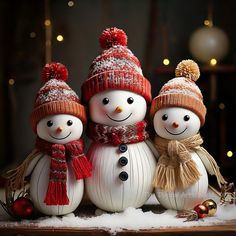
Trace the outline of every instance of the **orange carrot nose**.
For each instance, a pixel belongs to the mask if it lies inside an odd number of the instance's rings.
[[[179,124],[175,122],[173,122],[172,127],[174,128],[178,128],[179,126]]]
[[[61,133],[63,130],[63,128],[62,127],[58,127],[56,130],[57,133]]]
[[[123,108],[119,106],[117,106],[115,110],[116,113],[121,113],[123,110]]]

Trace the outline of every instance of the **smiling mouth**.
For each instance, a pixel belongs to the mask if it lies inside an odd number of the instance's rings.
[[[65,137],[61,138],[57,138],[49,134],[50,136],[51,137],[57,140],[61,140],[65,139],[70,136],[71,132]]]
[[[179,135],[183,133],[187,130],[187,126],[182,132],[178,133],[172,133],[168,130],[165,128],[165,129],[169,134],[174,135]]]
[[[124,119],[119,120],[111,118],[108,114],[106,114],[108,118],[112,120],[113,121],[117,122],[121,122],[127,120],[132,114],[131,112],[130,115]]]

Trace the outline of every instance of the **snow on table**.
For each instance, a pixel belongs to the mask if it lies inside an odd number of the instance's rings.
[[[94,229],[101,228],[106,229],[112,233],[115,233],[124,230],[143,230],[163,228],[172,227],[183,227],[202,226],[206,226],[224,224],[228,220],[236,220],[236,205],[218,205],[218,209],[216,215],[212,217],[207,217],[198,221],[184,222],[185,219],[176,218],[177,211],[173,210],[167,210],[160,214],[156,213],[152,211],[144,211],[141,209],[128,208],[128,209],[121,213],[105,213],[99,216],[92,215],[88,216],[84,215],[75,216],[73,213],[60,217],[52,216],[54,217],[43,217],[36,220],[23,220],[19,222],[13,221],[8,221],[4,220],[0,222],[0,228],[19,227],[29,227],[52,228],[50,227],[59,228],[90,228]],[[153,203],[158,204],[154,196],[152,196],[146,204],[153,206]],[[211,193],[209,193],[209,198],[213,199]]]

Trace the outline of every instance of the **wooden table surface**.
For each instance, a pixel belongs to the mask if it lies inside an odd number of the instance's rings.
[[[120,232],[116,232],[116,235],[167,235],[183,235],[194,236],[198,235],[205,236],[220,236],[218,235],[227,236],[236,236],[236,221],[226,225],[207,226],[178,228],[174,227],[160,229],[142,230],[137,231],[129,230],[124,230]],[[20,227],[22,226],[12,227],[8,228],[0,226],[0,236],[41,236],[46,235],[50,236],[54,235],[61,236],[73,236],[77,235],[80,236],[89,235],[93,236],[108,235],[113,235],[109,230],[98,228],[94,229],[90,228],[53,228],[49,227],[45,228],[31,227]]]

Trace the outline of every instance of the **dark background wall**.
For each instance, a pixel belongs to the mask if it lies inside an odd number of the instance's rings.
[[[188,47],[189,39],[193,31],[203,25],[203,21],[207,17],[208,1],[200,0],[74,0],[74,7],[68,7],[68,0],[49,0],[52,28],[52,60],[65,64],[69,70],[69,85],[80,95],[80,86],[86,78],[90,64],[100,51],[98,40],[100,33],[107,27],[115,26],[124,30],[128,36],[128,46],[140,61],[146,77],[151,80],[153,97],[157,95],[162,85],[174,76],[174,72],[157,74],[156,68],[162,65],[162,61],[166,48],[171,62],[170,68],[175,67],[177,63],[183,59],[192,58]],[[9,168],[24,159],[34,146],[35,136],[31,129],[29,119],[35,96],[41,84],[40,76],[41,70],[45,63],[45,33],[44,18],[45,8],[44,1],[32,1],[28,0],[14,1],[2,1],[0,3],[0,80],[0,141],[1,145],[0,158],[1,169]],[[210,73],[203,73],[199,85],[203,93],[205,103],[208,107],[207,122],[201,131],[206,140],[204,146],[208,148],[222,167],[224,173],[234,177],[235,159],[235,154],[230,159],[226,154],[229,149],[235,152],[235,121],[232,114],[235,108],[236,98],[235,89],[236,82],[235,78],[236,73],[225,72],[216,74],[218,83],[217,98],[213,105],[209,99],[209,95],[211,88],[209,81]],[[214,24],[225,31],[230,41],[230,49],[227,55],[221,63],[223,65],[236,65],[236,41],[235,16],[236,2],[232,0],[216,0],[212,1],[214,17]],[[55,39],[58,34],[63,34],[64,42],[59,42]],[[218,104],[225,103],[225,110],[219,109]],[[14,85],[9,85],[9,79],[14,79]],[[30,36],[31,31],[36,33],[35,37]],[[163,36],[163,28],[166,33],[166,37]],[[222,134],[225,138],[222,142]],[[211,133],[212,128],[215,132]]]

